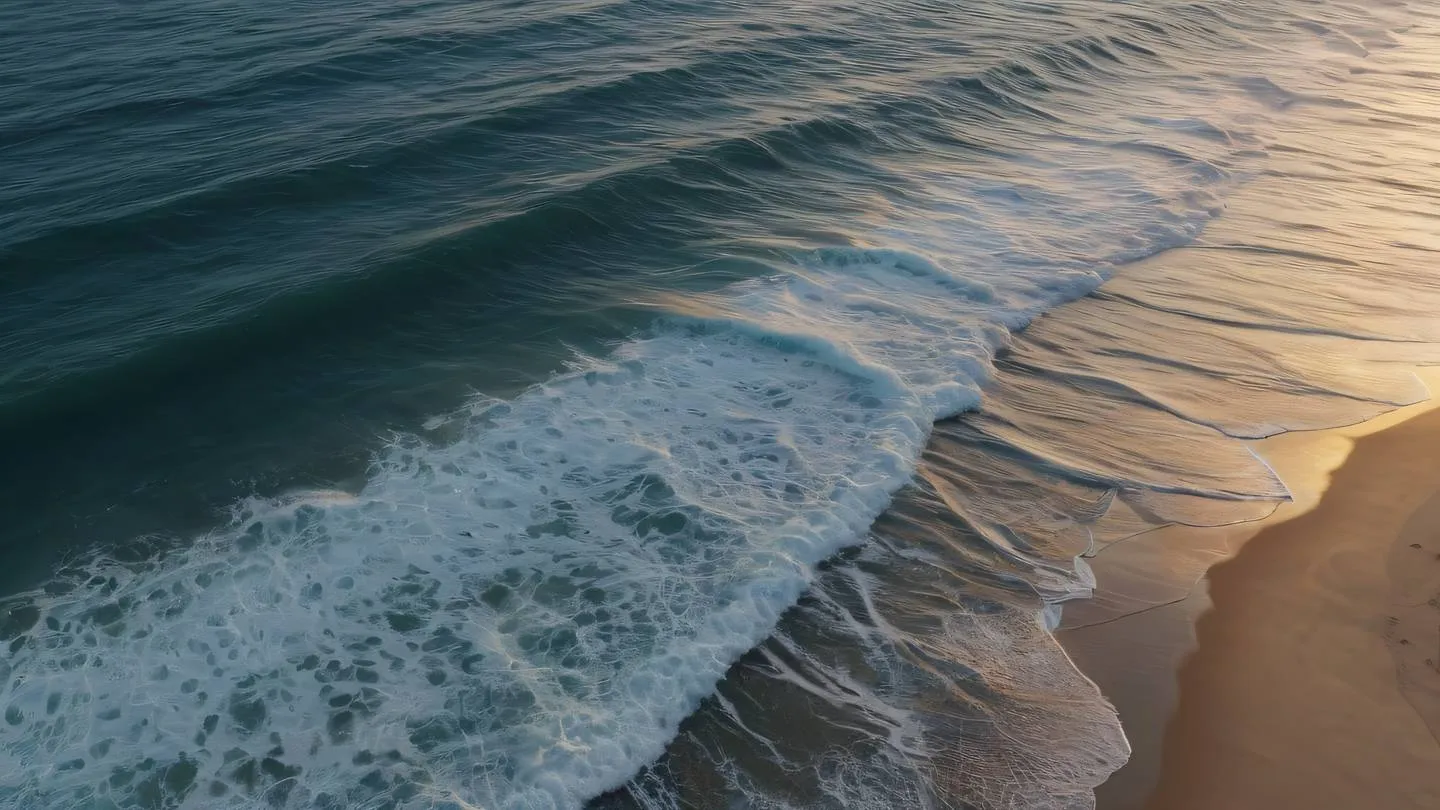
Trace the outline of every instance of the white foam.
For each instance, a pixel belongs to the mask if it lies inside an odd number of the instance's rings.
[[[42,808],[125,806],[232,807],[369,807],[391,800],[399,807],[569,808],[621,784],[655,756],[738,656],[765,638],[810,584],[817,563],[860,538],[909,477],[934,420],[977,406],[993,355],[1015,330],[1048,307],[1092,290],[1108,271],[1104,261],[995,262],[974,254],[964,266],[908,251],[848,247],[803,254],[780,276],[737,285],[696,312],[660,320],[649,333],[509,401],[478,403],[451,445],[402,440],[382,452],[363,491],[242,503],[232,524],[143,563],[94,558],[73,575],[10,601],[0,691],[0,805]],[[1193,222],[1162,206],[1153,221],[1136,217],[1118,252],[1192,234],[1210,209],[1189,209]]]
[[[0,777],[7,799],[35,806],[140,801],[163,786],[209,806],[248,805],[259,791],[288,791],[297,807],[327,795],[348,807],[382,796],[464,801],[482,807],[568,807],[620,783],[661,750],[677,726],[737,656],[762,639],[807,586],[814,565],[859,536],[909,476],[941,399],[950,409],[977,401],[910,385],[904,372],[915,349],[870,326],[841,341],[826,329],[857,299],[837,289],[815,305],[820,285],[797,282],[811,297],[738,290],[738,300],[791,301],[783,308],[747,307],[751,320],[726,324],[677,321],[512,401],[480,408],[462,440],[448,446],[397,444],[380,457],[368,486],[349,500],[330,495],[246,504],[233,525],[142,566],[95,560],[64,594],[29,594],[18,609],[39,614],[9,661],[7,755]],[[984,368],[992,346],[968,335],[944,353],[953,370]],[[893,286],[896,296],[921,283],[938,293],[943,281],[906,277]],[[869,265],[868,284],[885,284],[888,262]],[[766,325],[792,315],[784,332]]]

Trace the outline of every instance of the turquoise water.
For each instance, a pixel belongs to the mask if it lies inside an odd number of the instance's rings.
[[[18,4],[0,10],[0,440],[3,456],[0,805],[19,807],[1083,807],[1128,750],[1112,711],[1048,636],[1060,604],[1095,590],[1087,556],[1158,523],[1216,524],[1262,516],[1288,493],[1241,439],[1361,419],[1428,395],[1402,364],[1431,360],[1437,285],[1412,259],[1432,250],[1426,100],[1433,96],[1434,19],[1404,5],[1367,10],[1329,3],[863,3],[433,2]]]

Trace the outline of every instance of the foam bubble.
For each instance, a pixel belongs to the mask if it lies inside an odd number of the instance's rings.
[[[1104,261],[1059,260],[941,261],[913,250],[837,247],[795,255],[776,277],[740,284],[662,320],[606,358],[581,358],[570,371],[509,401],[479,401],[468,414],[426,424],[458,438],[444,445],[407,437],[381,452],[365,487],[351,496],[320,492],[239,505],[232,523],[183,546],[133,560],[99,556],[5,605],[0,658],[0,804],[34,807],[481,807],[489,809],[571,807],[620,784],[661,753],[677,727],[740,655],[767,637],[812,581],[817,563],[856,542],[911,475],[934,420],[977,406],[996,351],[1045,308],[1093,290],[1109,271]],[[1189,236],[1209,209],[1158,207],[1122,245]]]
[[[5,759],[0,781],[6,799],[31,806],[204,804],[208,806],[363,806],[379,800],[463,802],[486,807],[567,807],[621,783],[662,746],[735,658],[765,637],[810,582],[814,565],[859,536],[907,479],[939,408],[974,405],[975,376],[994,350],[961,314],[932,313],[924,326],[949,330],[941,352],[895,339],[883,315],[837,338],[848,314],[877,300],[876,285],[890,283],[891,304],[918,290],[933,296],[953,285],[940,276],[894,273],[901,263],[882,255],[860,274],[828,287],[800,276],[785,290],[738,290],[748,320],[663,322],[649,335],[510,401],[477,406],[462,439],[445,447],[402,441],[381,455],[367,486],[351,498],[328,493],[243,504],[232,525],[143,563],[95,558],[69,579],[9,603]],[[941,359],[969,395],[966,400],[913,370]]]

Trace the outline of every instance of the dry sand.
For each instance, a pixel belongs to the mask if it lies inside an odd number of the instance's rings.
[[[1356,428],[1279,437],[1258,446],[1295,492],[1296,502],[1260,524],[1219,530],[1166,529],[1111,560],[1096,560],[1101,583],[1121,594],[1142,585],[1138,573],[1161,548],[1186,550],[1175,558],[1199,571],[1219,559],[1190,597],[1123,619],[1123,596],[1071,612],[1060,636],[1073,658],[1117,705],[1135,750],[1134,759],[1097,793],[1101,810],[1209,810],[1365,808],[1395,810],[1440,808],[1440,512],[1440,412],[1421,406]]]

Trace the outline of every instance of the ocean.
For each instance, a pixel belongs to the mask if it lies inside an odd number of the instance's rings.
[[[12,1],[0,8],[0,765],[0,808],[592,808],[1085,808],[1130,750],[1112,706],[1052,637],[1068,601],[1105,597],[1118,616],[1185,594],[1198,573],[1158,565],[1145,589],[1099,593],[1091,566],[1160,525],[1218,526],[1267,516],[1289,492],[1247,440],[1360,421],[1430,396],[1412,369],[1437,361],[1440,336],[1440,14],[1423,2],[1027,0],[815,2],[627,0]]]

